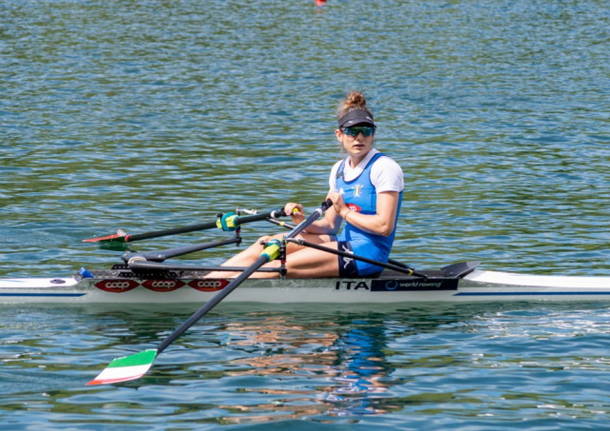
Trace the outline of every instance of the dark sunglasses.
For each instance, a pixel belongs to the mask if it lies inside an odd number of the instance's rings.
[[[360,132],[365,137],[369,137],[375,133],[375,127],[373,126],[352,126],[350,127],[346,127],[342,129],[342,132],[347,135],[352,137],[356,137]]]

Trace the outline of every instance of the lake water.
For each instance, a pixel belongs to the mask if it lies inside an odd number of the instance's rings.
[[[329,167],[342,155],[333,136],[336,106],[349,89],[364,90],[378,121],[377,146],[402,164],[407,187],[393,257],[421,269],[464,260],[480,260],[484,268],[543,274],[610,275],[610,217],[610,10],[606,1],[480,0],[465,1],[330,0],[321,8],[306,0],[147,1],[7,0],[0,5],[0,276],[65,276],[84,266],[95,269],[118,261],[118,253],[82,243],[80,239],[124,229],[133,233],[200,222],[237,207],[272,209],[296,199],[312,210],[325,197]],[[0,430],[121,429],[129,430],[280,429],[604,429],[610,417],[607,377],[610,370],[610,304],[514,304],[467,306],[315,307],[220,306],[164,352],[149,375],[138,382],[101,388],[84,386],[110,359],[153,346],[188,316],[192,309],[101,309],[93,307],[0,306]],[[201,239],[202,233],[149,241],[136,247],[143,250],[183,245]],[[196,253],[189,262],[222,262],[235,248]],[[247,241],[274,229],[258,223],[244,228]]]

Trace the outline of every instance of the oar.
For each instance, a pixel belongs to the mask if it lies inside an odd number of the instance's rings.
[[[235,237],[230,239],[220,240],[169,249],[158,251],[135,253],[124,253],[122,258],[125,263],[130,263],[133,261],[139,261],[162,262],[170,258],[180,256],[207,249],[230,244],[239,244],[241,241],[241,237]]]
[[[138,379],[144,375],[151,367],[156,357],[170,345],[189,328],[211,310],[244,281],[266,263],[277,258],[281,249],[281,242],[276,240],[266,246],[256,261],[204,305],[160,343],[156,349],[148,349],[132,355],[115,359],[94,379],[87,383],[91,385],[117,383]],[[327,200],[308,217],[286,235],[284,239],[290,239],[295,237],[307,227],[323,215],[327,208],[332,205],[332,201]]]
[[[108,241],[121,242],[130,242],[172,235],[216,228],[221,228],[225,230],[229,230],[243,224],[266,219],[270,217],[274,218],[284,216],[283,209],[280,209],[258,214],[245,216],[238,216],[232,213],[228,213],[220,216],[217,220],[208,222],[169,229],[154,231],[130,235],[120,229],[117,233],[103,236],[85,239],[83,242],[104,242]]]
[[[418,276],[415,269],[399,261],[393,259],[389,259],[388,263],[408,270],[407,274],[414,275]],[[292,229],[294,226],[287,222],[285,222],[272,218],[268,218],[267,221],[271,222],[271,223],[285,228]],[[331,249],[324,248],[324,250],[333,253]],[[247,213],[252,210],[246,210],[242,210]],[[420,274],[421,277],[427,277],[423,274]],[[347,255],[344,257],[352,257],[351,255]],[[374,264],[377,262],[373,261],[374,262],[368,262]]]
[[[128,263],[129,268],[133,271],[149,270],[158,271],[183,271],[196,272],[215,271],[238,272],[244,272],[248,267],[222,266],[204,266],[190,265],[168,264],[156,262],[152,262],[137,260],[133,260]],[[281,273],[283,269],[279,268],[259,268],[257,272],[274,272]]]
[[[295,225],[291,223],[278,220],[279,219],[272,217],[270,217],[266,219],[271,223],[289,230],[295,227]],[[235,211],[239,213],[252,214],[257,214],[257,210],[239,208]],[[294,208],[292,212],[294,214],[299,212],[299,208]]]
[[[429,279],[427,275],[416,271],[413,269],[403,264],[397,265],[390,263],[385,263],[361,256],[356,255],[351,252],[347,252],[330,248],[304,240],[299,238],[300,239],[286,239],[289,241],[304,246],[316,249],[337,255],[361,261],[385,268],[391,269],[395,271],[404,273],[425,279]]]

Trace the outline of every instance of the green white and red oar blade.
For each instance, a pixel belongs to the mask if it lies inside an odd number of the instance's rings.
[[[87,383],[87,385],[93,385],[119,383],[138,379],[144,375],[151,367],[157,355],[158,349],[148,349],[131,355],[114,359],[110,363],[97,377]]]

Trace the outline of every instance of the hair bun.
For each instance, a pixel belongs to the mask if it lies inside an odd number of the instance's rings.
[[[352,91],[347,94],[345,98],[340,104],[337,110],[337,118],[341,118],[347,113],[353,110],[362,110],[368,112],[372,118],[372,112],[368,109],[367,104],[365,97],[362,92],[356,91]]]
[[[366,109],[366,100],[364,96],[361,92],[356,91],[352,91],[347,95],[343,105],[344,109],[348,110],[355,108]]]

